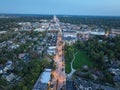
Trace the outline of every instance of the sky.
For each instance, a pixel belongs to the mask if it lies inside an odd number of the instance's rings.
[[[120,0],[0,0],[0,13],[5,13],[22,14],[54,14],[58,15],[56,14],[67,15],[91,15],[108,16],[120,16]]]

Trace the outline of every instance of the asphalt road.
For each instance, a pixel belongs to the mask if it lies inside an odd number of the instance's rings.
[[[57,45],[57,52],[55,56],[54,57],[54,62],[56,62],[56,67],[57,67],[55,71],[53,73],[54,77],[52,81],[53,86],[54,85],[52,89],[50,90],[61,90],[61,87],[62,89],[66,82],[65,70],[64,61],[63,59],[62,61],[63,57],[63,52],[64,52],[62,48],[64,47],[64,44],[60,42],[62,42],[62,31],[59,27],[60,32],[58,32],[57,42],[56,47]]]

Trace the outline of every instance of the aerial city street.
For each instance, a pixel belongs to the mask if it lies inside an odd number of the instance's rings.
[[[0,3],[0,90],[120,90],[120,0],[1,0]]]
[[[80,25],[62,22],[66,19],[66,21],[68,17],[59,16],[53,15],[55,16],[40,16],[40,20],[38,17],[34,17],[28,21],[26,17],[16,16],[1,16],[1,19],[5,18],[16,20],[12,26],[9,26],[12,23],[6,22],[6,24],[10,27],[6,27],[12,29],[9,31],[5,30],[4,26],[0,28],[4,28],[4,31],[0,31],[1,39],[0,38],[1,57],[0,66],[1,82],[0,88],[4,90],[9,88],[13,90],[17,88],[20,89],[31,90],[29,89],[36,90],[91,90],[95,90],[99,89],[108,90],[119,90],[119,84],[120,72],[119,65],[120,67],[119,54],[111,53],[112,48],[110,47],[114,47],[114,52],[118,52],[120,43],[115,40],[119,40],[120,30],[113,28],[110,30],[104,30],[107,29],[103,27],[99,27],[96,25],[90,26],[86,24],[80,24]],[[18,19],[24,20],[24,22],[19,22]],[[119,45],[115,47],[114,44]],[[111,39],[113,39],[112,43],[111,43]],[[111,46],[108,46],[110,42]],[[3,86],[7,84],[7,87]],[[50,17],[47,19],[45,18]],[[108,49],[108,51],[105,50]],[[75,18],[77,17],[72,17]]]
[[[52,73],[54,77],[51,83],[52,83],[53,86],[54,84],[53,89],[54,90],[61,90],[61,87],[62,89],[65,84],[66,80],[65,72],[65,68],[63,58],[64,60],[63,54],[63,50],[64,46],[62,42],[62,30],[61,29],[58,21],[59,21],[55,15],[54,17],[54,21],[58,26],[58,31],[59,29],[58,34],[56,46],[56,49],[57,51],[54,57],[55,58],[53,58],[57,68],[56,69],[56,70],[52,72],[54,73]]]

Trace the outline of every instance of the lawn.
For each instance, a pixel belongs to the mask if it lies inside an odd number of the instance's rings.
[[[65,73],[69,74],[71,71],[71,66],[70,62],[65,62]]]
[[[92,67],[95,65],[86,54],[85,51],[81,50],[75,55],[75,59],[73,63],[73,67],[74,69],[81,68],[85,65],[89,65],[87,66]]]

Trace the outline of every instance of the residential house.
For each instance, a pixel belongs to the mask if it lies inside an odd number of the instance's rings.
[[[27,53],[22,53],[18,55],[18,58],[24,61],[25,62],[29,62],[29,54]]]
[[[9,70],[13,69],[13,65],[12,67],[13,62],[11,61],[7,61],[3,70],[4,72],[8,72],[6,71]]]

